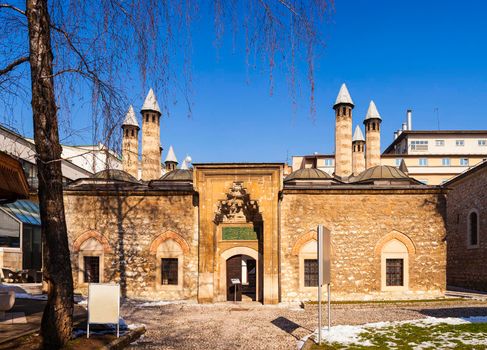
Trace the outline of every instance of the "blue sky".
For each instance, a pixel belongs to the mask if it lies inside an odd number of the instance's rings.
[[[238,46],[234,49],[225,43],[218,53],[212,43],[214,39],[213,25],[203,18],[195,24],[198,29],[193,35],[194,48],[192,57],[193,79],[192,116],[188,119],[184,103],[179,103],[172,107],[170,116],[164,116],[161,125],[161,140],[165,156],[170,144],[174,147],[177,156],[181,161],[187,153],[197,162],[284,162],[293,155],[318,153],[332,153],[334,149],[334,113],[332,105],[342,82],[346,82],[355,104],[353,125],[362,124],[370,99],[374,100],[382,117],[382,150],[392,141],[394,131],[400,127],[408,108],[413,109],[413,129],[424,129],[448,129],[487,129],[485,101],[487,101],[487,52],[486,48],[487,28],[484,17],[487,12],[487,1],[382,1],[336,0],[334,12],[323,28],[325,46],[316,61],[316,116],[310,117],[305,73],[299,76],[303,93],[298,100],[298,109],[293,113],[285,72],[277,72],[274,80],[275,88],[273,96],[269,96],[269,76],[265,65],[249,73],[244,58],[244,47]],[[73,118],[79,127],[90,125],[91,116],[84,112],[74,113]],[[137,111],[144,102],[139,98],[147,92],[137,91],[132,98]],[[30,123],[27,109],[21,119],[25,123]],[[22,130],[29,134],[29,126],[22,126]],[[78,138],[76,143],[87,143]]]

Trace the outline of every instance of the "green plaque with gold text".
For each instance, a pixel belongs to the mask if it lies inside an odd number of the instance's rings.
[[[222,240],[258,240],[258,238],[257,234],[254,230],[253,227],[245,226],[240,227],[232,226],[230,227],[223,227],[222,230]]]

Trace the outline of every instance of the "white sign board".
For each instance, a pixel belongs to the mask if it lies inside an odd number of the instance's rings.
[[[240,281],[240,279],[236,278],[231,278],[232,285],[233,284],[238,284],[242,283]]]
[[[118,331],[120,308],[120,285],[116,284],[100,283],[90,283],[88,287],[88,311],[87,334],[89,338],[89,323],[102,324],[117,324],[117,338],[118,336]]]

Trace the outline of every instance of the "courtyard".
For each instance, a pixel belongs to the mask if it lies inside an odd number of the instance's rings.
[[[122,315],[128,324],[145,324],[148,332],[129,348],[134,349],[296,349],[304,344],[301,340],[314,332],[317,327],[317,304],[297,305],[262,305],[255,303],[239,303],[199,304],[156,302],[126,302],[122,308]],[[400,332],[408,332],[408,325],[399,321],[422,320],[414,322],[419,330],[425,327],[420,322],[431,325],[438,334],[445,334],[444,343],[441,343],[441,336],[428,348],[446,348],[452,344],[463,344],[448,341],[448,336],[454,329],[433,324],[438,317],[450,321],[448,326],[454,327],[454,318],[469,318],[481,320],[479,317],[487,315],[487,302],[483,300],[453,299],[440,301],[432,301],[368,303],[340,303],[332,304],[332,312],[333,326],[342,325],[348,326],[390,322],[396,322],[381,330],[385,338],[379,341],[387,345],[387,337],[394,337],[394,326]],[[478,336],[473,344],[471,337],[466,337],[466,341],[473,345],[473,349],[487,348],[487,340]],[[336,348],[357,348],[352,342],[341,345],[335,344]],[[486,327],[486,323],[475,323],[472,332]],[[391,342],[384,349],[395,348]],[[422,334],[423,341],[428,334]],[[465,329],[470,327],[460,324]],[[405,348],[416,348],[412,345]]]

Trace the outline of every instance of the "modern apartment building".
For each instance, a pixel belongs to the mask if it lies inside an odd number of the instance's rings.
[[[409,175],[424,183],[434,185],[442,184],[451,178],[487,159],[487,130],[442,130],[434,131],[404,130],[397,137],[385,150],[381,157],[381,164],[399,166],[403,159],[409,171]]]
[[[428,185],[438,185],[443,183],[455,176],[487,159],[487,130],[412,130],[412,113],[408,109],[406,122],[402,124],[402,129],[394,133],[394,141],[385,149],[380,158],[381,165],[399,166],[403,160],[410,176]],[[293,170],[304,168],[317,168],[332,175],[335,168],[335,154],[316,154],[292,157],[292,164]]]

